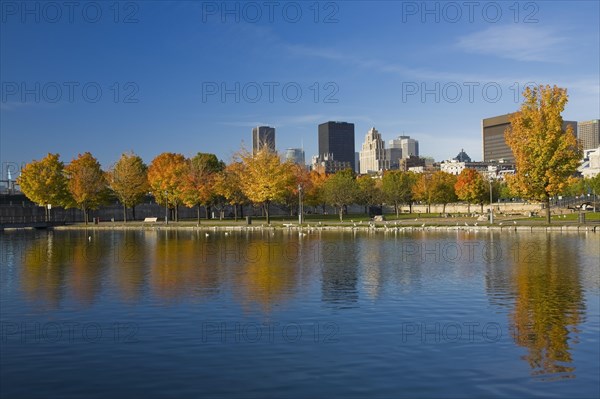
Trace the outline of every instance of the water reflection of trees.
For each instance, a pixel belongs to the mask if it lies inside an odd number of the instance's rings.
[[[506,273],[509,273],[510,285],[505,284],[506,277],[500,273],[501,268],[496,265],[494,279],[500,277],[502,282],[494,288],[502,287],[514,293],[514,305],[509,315],[509,320],[511,335],[516,344],[527,349],[527,354],[522,358],[529,363],[533,375],[549,379],[573,378],[575,370],[573,366],[572,345],[578,342],[578,325],[583,322],[585,308],[580,273],[581,261],[577,246],[570,243],[560,236],[550,235],[532,236],[520,241],[518,246],[505,255],[503,259],[507,262]]]
[[[20,282],[25,295],[31,300],[52,308],[59,308],[60,301],[65,299],[68,287],[69,292],[78,303],[86,305],[92,304],[101,291],[102,274],[109,263],[106,259],[106,255],[110,253],[110,243],[93,232],[83,231],[60,232],[60,234],[50,231],[30,241],[24,250],[22,260],[22,273],[20,277]]]
[[[299,262],[298,251],[300,244],[294,241],[276,239],[271,241],[268,237],[248,239],[239,250],[238,255],[241,267],[231,267],[233,280],[234,295],[241,298],[242,305],[247,308],[258,304],[263,312],[270,313],[273,309],[291,298],[297,286],[299,273]]]
[[[146,272],[148,263],[147,256],[149,249],[146,244],[149,233],[155,239],[154,232],[131,230],[126,230],[114,233],[113,242],[114,243],[113,258],[114,263],[112,269],[111,280],[118,289],[119,295],[124,301],[133,302],[140,300],[143,293],[146,282]]]
[[[20,281],[21,287],[25,295],[29,300],[41,303],[51,308],[57,308],[64,295],[64,282],[70,256],[60,245],[55,245],[54,232],[51,231],[46,234],[40,236],[32,240],[28,240],[22,254],[22,263]]]
[[[207,258],[207,244],[203,233],[195,232],[190,234],[176,231],[158,231],[156,238],[151,270],[151,283],[154,293],[164,299],[171,300],[177,300],[183,298],[199,298],[209,296],[218,290],[220,283],[220,263]]]

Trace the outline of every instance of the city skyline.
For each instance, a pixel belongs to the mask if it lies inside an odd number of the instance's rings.
[[[314,126],[330,119],[355,123],[355,148],[360,148],[363,133],[375,125],[386,141],[405,134],[419,139],[422,153],[438,160],[448,158],[462,148],[475,159],[481,159],[480,119],[516,111],[521,101],[520,93],[528,82],[557,85],[568,89],[570,97],[563,118],[580,121],[599,118],[598,2],[539,2],[533,11],[520,2],[518,12],[511,3],[493,3],[502,8],[498,20],[482,14],[480,6],[472,16],[463,8],[461,18],[451,19],[440,5],[438,16],[403,10],[405,3],[371,3],[357,2],[319,3],[318,11],[300,2],[302,14],[298,22],[279,8],[270,21],[264,9],[260,21],[251,20],[245,15],[225,15],[202,6],[210,3],[130,3],[119,3],[119,12],[102,3],[102,19],[96,23],[76,12],[71,24],[68,9],[62,10],[62,21],[54,22],[43,16],[3,13],[0,40],[1,101],[0,106],[0,162],[28,162],[51,152],[59,152],[66,161],[89,149],[107,168],[124,152],[133,150],[147,161],[165,150],[191,156],[197,151],[214,153],[227,162],[243,142],[249,150],[248,130],[258,125],[269,125],[277,129],[277,149],[296,148],[303,142],[307,157],[319,153]],[[378,21],[367,29],[355,29],[366,21]]]

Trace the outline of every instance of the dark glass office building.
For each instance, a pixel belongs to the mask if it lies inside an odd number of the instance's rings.
[[[356,170],[355,159],[355,127],[353,123],[341,122],[333,122],[331,121],[318,125],[319,145],[319,156],[323,157],[328,154],[332,155],[334,161],[348,162],[352,165],[352,170]]]
[[[267,126],[259,126],[252,129],[252,143],[253,155],[255,155],[262,147],[266,146],[270,151],[275,152],[275,128]]]

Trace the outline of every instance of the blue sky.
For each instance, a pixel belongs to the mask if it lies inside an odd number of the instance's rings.
[[[463,148],[473,159],[481,159],[481,118],[516,111],[520,101],[519,93],[528,82],[555,84],[568,89],[570,98],[563,118],[581,121],[600,117],[600,49],[599,1],[476,2],[472,9],[463,2],[381,2],[342,1],[336,2],[228,2],[225,10],[222,2],[80,2],[72,9],[61,3],[1,1],[0,35],[0,158],[4,178],[7,162],[22,163],[43,157],[48,152],[58,152],[66,162],[84,151],[91,151],[106,168],[116,161],[122,152],[133,150],[148,162],[165,150],[191,156],[198,152],[213,152],[226,161],[242,146],[251,144],[251,128],[261,123],[277,127],[276,145],[279,150],[304,145],[308,159],[317,152],[317,124],[330,120],[355,122],[357,151],[370,127],[378,128],[386,141],[404,133],[420,140],[420,153],[441,160],[451,158]]]

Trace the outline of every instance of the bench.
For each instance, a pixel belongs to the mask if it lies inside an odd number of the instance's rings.
[[[146,217],[144,220],[144,222],[157,222],[158,218],[156,217]]]

